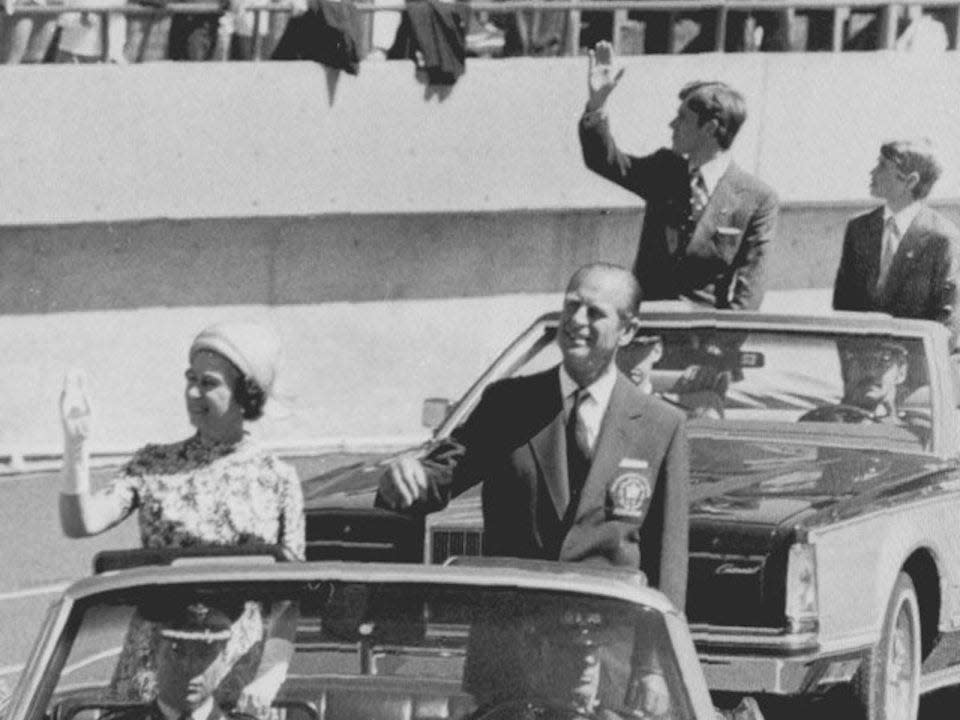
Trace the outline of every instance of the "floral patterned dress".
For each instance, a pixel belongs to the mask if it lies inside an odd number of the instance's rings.
[[[143,547],[147,548],[185,547],[210,545],[281,544],[300,560],[304,558],[305,540],[302,491],[295,470],[246,438],[239,443],[206,445],[196,436],[185,441],[166,445],[149,445],[139,450],[111,484],[100,492],[117,495],[125,517],[137,510]],[[120,700],[149,701],[155,697],[155,651],[151,624],[135,614],[122,649],[111,687],[111,695]],[[226,653],[233,669],[218,689],[218,701],[232,704],[257,670],[265,637],[263,609],[256,602],[248,602],[241,617],[235,622]]]

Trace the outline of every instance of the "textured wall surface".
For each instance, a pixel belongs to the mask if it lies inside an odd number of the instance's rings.
[[[272,305],[455,298],[559,291],[575,267],[598,258],[629,265],[635,253],[642,213],[635,205],[607,210],[373,215],[137,221],[0,228],[0,315],[162,307],[196,307],[251,304]],[[784,204],[777,241],[769,250],[769,287],[775,289],[831,287],[839,260],[845,221],[868,207],[865,203],[828,205]],[[960,206],[940,204],[949,215],[960,221]]]
[[[158,218],[280,217],[340,213],[416,213],[570,208],[633,204],[632,197],[583,170],[574,128],[585,98],[586,58],[469,60],[467,72],[446,96],[417,83],[410,62],[365,62],[358,77],[337,74],[310,63],[147,64],[132,66],[0,67],[0,225]],[[790,201],[847,201],[865,199],[867,176],[882,138],[922,133],[941,143],[948,172],[937,191],[941,197],[957,198],[960,161],[960,66],[954,53],[922,59],[894,53],[846,53],[629,57],[625,77],[611,100],[611,121],[625,148],[643,152],[665,143],[679,88],[693,78],[721,78],[743,90],[752,113],[735,148],[738,161],[759,173]]]

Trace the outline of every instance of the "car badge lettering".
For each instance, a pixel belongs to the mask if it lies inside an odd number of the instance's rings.
[[[651,482],[646,473],[633,471],[620,474],[610,485],[608,489],[608,499],[612,516],[619,519],[639,521],[643,518],[645,508],[652,494]]]
[[[715,575],[755,575],[761,570],[761,565],[745,566],[737,565],[733,563],[725,563],[715,568]]]

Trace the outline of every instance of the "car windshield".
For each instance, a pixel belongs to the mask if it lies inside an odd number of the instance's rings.
[[[924,447],[929,445],[932,413],[927,359],[921,339],[913,337],[763,330],[753,331],[727,329],[656,326],[648,323],[637,338],[617,355],[620,369],[640,387],[683,409],[690,418],[720,422],[769,423],[838,423],[857,428],[831,428],[831,432],[853,431],[873,434]],[[531,374],[561,361],[551,327],[537,345],[538,351],[516,370],[516,374]]]
[[[53,667],[46,717],[58,720],[101,720],[129,709],[129,704],[164,692],[160,669],[143,660],[148,643],[160,643],[169,623],[156,613],[159,607],[167,613],[184,603],[212,608],[234,607],[268,616],[279,608],[296,619],[295,652],[275,704],[283,720],[444,720],[524,717],[531,707],[569,718],[606,709],[622,715],[641,715],[649,676],[656,676],[661,699],[674,719],[693,717],[666,622],[659,610],[621,600],[564,592],[424,583],[369,583],[320,581],[310,583],[219,585],[128,590],[99,595],[78,604]],[[137,697],[118,689],[117,678],[132,646],[138,646]],[[222,681],[216,700],[225,707],[235,703],[237,682]],[[242,662],[233,658],[229,663],[239,675]]]

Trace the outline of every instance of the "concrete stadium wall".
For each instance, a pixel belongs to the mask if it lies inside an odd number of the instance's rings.
[[[600,256],[630,262],[640,220],[638,199],[584,170],[574,127],[584,99],[585,58],[469,62],[467,74],[448,92],[418,84],[409,62],[367,62],[355,78],[310,63],[154,64],[92,67],[0,67],[0,313],[245,303],[289,303],[480,295],[555,290],[575,264]],[[734,150],[738,161],[776,186],[784,201],[782,232],[771,260],[771,285],[786,288],[827,286],[835,266],[843,220],[866,206],[866,177],[883,137],[926,134],[941,145],[946,171],[933,196],[953,208],[960,184],[960,66],[954,53],[926,59],[888,53],[829,55],[719,55],[627,58],[627,74],[611,101],[611,121],[624,149],[640,152],[665,144],[679,86],[693,77],[719,77],[744,89],[752,112]]]
[[[0,313],[21,314],[159,307],[192,307],[252,304],[266,305],[430,299],[521,293],[550,293],[562,287],[572,268],[596,258],[631,264],[643,213],[635,207],[608,210],[299,217],[169,220],[0,228]],[[866,207],[862,203],[824,206],[792,204],[784,208],[776,245],[770,251],[770,287],[781,289],[829,287],[837,268],[845,221]],[[943,210],[960,222],[960,207],[940,204]]]

